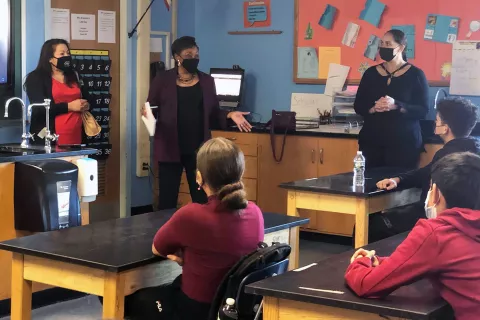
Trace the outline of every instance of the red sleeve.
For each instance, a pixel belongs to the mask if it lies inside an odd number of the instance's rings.
[[[358,295],[364,297],[377,297],[386,296],[400,287],[415,282],[432,270],[437,267],[436,258],[439,254],[438,249],[438,240],[429,223],[425,220],[420,220],[405,240],[389,258],[382,259],[379,266],[373,267],[370,259],[366,258],[357,259],[348,267],[345,276],[346,284]]]
[[[155,236],[153,241],[153,245],[157,251],[161,256],[165,257],[170,254],[174,254],[185,246],[188,239],[184,238],[190,233],[186,232],[190,223],[189,210],[187,205],[179,210],[170,218],[168,222],[163,225],[157,232]]]

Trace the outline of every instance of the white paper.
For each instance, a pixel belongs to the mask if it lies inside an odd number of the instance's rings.
[[[305,287],[299,287],[299,289],[307,290],[311,291],[322,292],[327,293],[338,294],[340,295],[345,293],[343,291],[331,290],[324,289],[320,289]]]
[[[450,88],[450,94],[459,95],[472,95],[476,96],[480,95],[480,41],[458,41],[453,44],[452,65]]]
[[[150,52],[153,53],[162,53],[163,51],[163,39],[161,38],[155,37],[157,38],[151,38],[150,41]]]
[[[349,47],[354,48],[356,43],[360,28],[360,26],[354,23],[350,22],[347,27],[346,32],[345,30],[344,36],[341,43]]]
[[[346,81],[350,68],[351,67],[337,64],[330,63],[329,71],[324,94],[328,96],[333,96],[335,92],[343,91],[343,87]]]
[[[156,120],[154,116],[153,115],[149,102],[146,102],[145,105],[145,115],[142,115],[142,119],[150,136],[154,136],[155,134],[156,124]]]
[[[98,10],[98,43],[116,43],[116,11],[110,11]]]
[[[332,110],[332,98],[323,94],[296,93],[292,93],[291,98],[291,111],[296,112],[297,118],[319,118],[320,115],[319,112],[330,111]]]
[[[68,9],[55,8],[51,8],[50,21],[50,32],[52,39],[63,39],[70,43],[70,10]]]
[[[95,15],[85,14],[71,14],[72,36],[72,40],[96,40],[95,27],[96,18]]]

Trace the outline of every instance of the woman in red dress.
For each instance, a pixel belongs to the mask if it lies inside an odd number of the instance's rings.
[[[38,64],[35,70],[28,74],[24,86],[24,88],[28,96],[30,103],[40,103],[47,99],[51,99],[50,120],[50,132],[60,135],[57,144],[61,145],[72,144],[80,144],[82,141],[82,130],[83,126],[81,114],[85,111],[89,110],[90,103],[89,102],[90,97],[86,88],[82,87],[78,74],[74,71],[68,42],[61,39],[52,39],[45,42],[42,48]],[[35,135],[34,142],[40,144],[44,144],[44,129],[46,125],[45,109],[41,107],[34,107],[32,113],[30,132]]]

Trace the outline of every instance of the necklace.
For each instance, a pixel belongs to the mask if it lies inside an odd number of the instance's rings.
[[[392,80],[392,79],[397,72],[401,70],[409,64],[407,61],[405,64],[404,64],[394,71],[390,73],[383,64],[380,65],[384,70],[387,74],[388,78],[387,83],[387,85],[390,85]]]
[[[177,75],[178,82],[179,80],[181,83],[185,83],[186,84],[191,82],[195,79],[196,75],[197,74],[192,74],[191,76],[187,78],[188,77],[182,77],[181,75]]]

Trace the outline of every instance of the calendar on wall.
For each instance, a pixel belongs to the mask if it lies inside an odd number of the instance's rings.
[[[112,62],[109,56],[109,51],[105,50],[71,50],[72,60],[74,69],[78,72],[83,85],[87,87],[92,99],[91,101],[90,111],[102,129],[98,136],[91,137],[84,135],[83,140],[87,146],[98,150],[97,154],[91,157],[100,160],[106,160],[111,153],[112,147],[110,140],[110,120],[111,114],[110,105],[112,96],[110,90],[112,79],[110,72]]]

